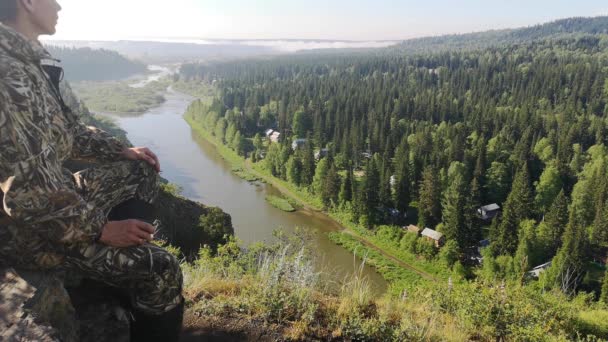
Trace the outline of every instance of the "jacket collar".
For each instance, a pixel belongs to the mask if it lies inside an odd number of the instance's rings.
[[[0,51],[3,49],[5,53],[22,61],[40,62],[43,59],[53,59],[38,41],[29,41],[27,38],[10,27],[0,23]]]

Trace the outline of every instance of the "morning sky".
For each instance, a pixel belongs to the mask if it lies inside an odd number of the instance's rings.
[[[526,26],[567,17],[608,15],[608,1],[604,0],[386,0],[144,0],[58,0],[63,7],[57,34],[54,38],[61,39],[101,40],[160,38],[255,39],[278,39],[397,40],[423,36]]]

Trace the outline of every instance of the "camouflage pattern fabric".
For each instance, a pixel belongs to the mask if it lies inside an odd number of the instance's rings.
[[[133,306],[142,311],[152,314],[160,314],[173,308],[181,302],[182,282],[182,273],[177,259],[165,250],[152,244],[148,244],[127,248],[115,248],[99,244],[81,244],[70,249],[61,269],[129,291]],[[73,174],[77,190],[84,200],[107,213],[115,206],[131,198],[152,202],[158,196],[158,176],[152,167],[143,161],[124,161],[89,169]]]
[[[85,126],[76,115],[66,107],[56,86],[42,68],[42,59],[52,59],[39,43],[30,41],[12,29],[0,24],[0,200],[0,263],[27,269],[65,269],[78,272],[83,276],[130,290],[135,307],[150,313],[162,313],[176,306],[181,300],[182,275],[177,260],[161,248],[149,244],[128,248],[113,248],[94,242],[107,222],[107,214],[113,206],[133,197],[150,202],[156,198],[158,178],[152,167],[143,162],[121,161],[121,153],[126,147],[116,139],[96,128]],[[82,159],[104,163],[105,165],[73,174],[62,166],[67,159]]]
[[[176,258],[165,250],[153,244],[146,244],[141,246],[126,248],[115,248],[97,244],[80,248],[81,257],[67,257],[64,269],[85,276],[90,279],[102,282],[111,286],[127,290],[130,296],[133,307],[143,312],[151,314],[161,314],[174,308],[182,302],[182,275],[179,263]]]
[[[49,81],[40,64],[43,59],[51,58],[40,44],[31,42],[15,31],[0,24],[0,190],[3,194],[2,209],[15,224],[0,226],[0,254],[23,258],[25,263],[47,268],[60,265],[66,245],[93,241],[107,221],[106,214],[92,203],[88,203],[78,194],[73,175],[62,167],[65,160],[72,158],[96,159],[103,162],[118,161],[125,146],[101,130],[85,126],[73,112],[64,109],[62,99]]]

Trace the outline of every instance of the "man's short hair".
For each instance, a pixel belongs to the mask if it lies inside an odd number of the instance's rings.
[[[4,22],[15,19],[17,15],[17,1],[19,0],[0,0],[0,22]]]

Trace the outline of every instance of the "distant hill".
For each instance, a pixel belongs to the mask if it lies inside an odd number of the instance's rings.
[[[60,59],[65,70],[65,78],[70,81],[100,81],[117,80],[126,78],[136,74],[142,73],[147,71],[147,66],[141,62],[130,60],[116,52],[104,49],[79,48],[51,46],[45,46],[54,57]]]
[[[599,16],[601,17],[583,18],[571,18],[559,20],[544,24],[529,27],[514,29],[497,30],[457,35],[447,35],[435,37],[426,37],[407,40],[388,49],[411,53],[438,52],[442,51],[465,50],[481,49],[494,46],[500,46],[526,43],[543,39],[558,38],[564,38],[569,36],[585,34],[589,35],[608,34],[608,16]]]

